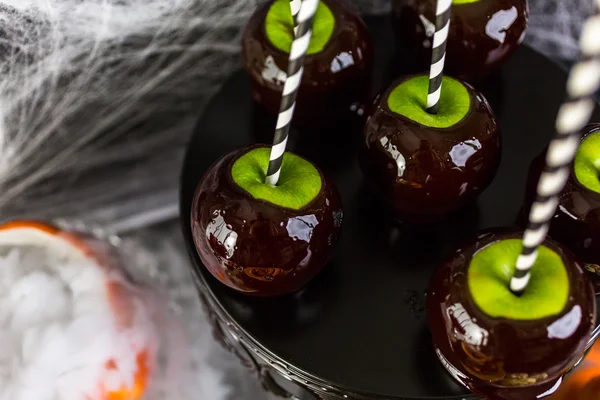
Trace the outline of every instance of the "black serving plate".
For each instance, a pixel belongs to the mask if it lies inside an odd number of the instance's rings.
[[[365,189],[353,150],[354,130],[344,127],[333,133],[334,140],[317,139],[306,147],[298,138],[302,132],[295,128],[289,149],[311,158],[329,174],[341,192],[346,216],[342,236],[332,262],[318,277],[299,293],[281,298],[262,299],[243,297],[216,281],[203,266],[195,252],[190,229],[190,212],[193,193],[203,173],[213,161],[231,150],[259,141],[268,142],[276,120],[262,114],[252,103],[250,83],[242,70],[234,74],[206,109],[190,142],[181,179],[181,218],[184,234],[202,297],[219,317],[236,332],[236,340],[241,338],[247,351],[258,353],[262,361],[269,363],[288,378],[329,398],[458,399],[468,397],[467,391],[453,381],[439,363],[433,351],[424,311],[424,295],[433,270],[458,241],[479,229],[513,225],[522,204],[529,163],[546,146],[554,132],[555,117],[565,92],[567,71],[524,45],[496,75],[478,84],[493,105],[503,134],[503,154],[500,168],[494,181],[472,206],[457,214],[449,221],[425,228],[392,223]],[[393,40],[388,18],[366,18],[375,41],[375,89],[382,89],[395,75]],[[594,121],[600,121],[600,113],[596,110]]]

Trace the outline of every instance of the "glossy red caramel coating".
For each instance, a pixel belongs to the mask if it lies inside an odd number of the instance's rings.
[[[522,40],[527,27],[528,17],[528,5],[526,0],[480,0],[473,3],[453,5],[448,40],[445,67],[448,74],[470,81],[486,76],[508,59],[516,49]],[[418,71],[427,70],[430,64],[433,34],[427,35],[422,16],[435,25],[435,10],[436,0],[393,0],[392,22],[402,63],[414,63]]]
[[[387,105],[387,98],[391,92],[404,78],[396,82],[375,100],[368,117],[359,146],[361,167],[366,181],[380,198],[393,212],[397,218],[412,221],[437,220],[473,200],[492,180],[499,164],[501,148],[500,132],[491,109],[486,99],[468,84],[466,85],[471,97],[471,109],[462,121],[451,127],[442,129],[426,127],[391,111]],[[404,158],[405,166],[403,173],[397,158],[399,153]]]
[[[340,232],[343,217],[341,203],[337,190],[332,182],[322,174],[323,185],[320,193],[310,204],[299,210],[286,209],[253,197],[234,183],[231,177],[231,166],[236,159],[251,148],[245,148],[228,154],[213,164],[200,181],[193,199],[191,221],[195,245],[202,262],[215,278],[230,287],[245,294],[262,297],[281,295],[297,291],[322,270],[329,260]]]
[[[493,230],[481,233],[462,246],[437,269],[431,281],[427,296],[428,321],[437,355],[444,366],[457,380],[474,392],[490,399],[534,399],[552,389],[557,382],[580,358],[595,326],[596,306],[594,294],[582,268],[571,253],[554,242],[546,240],[545,245],[558,253],[567,267],[570,283],[570,297],[561,315],[533,321],[518,321],[501,318],[490,318],[477,307],[468,290],[467,273],[470,261],[476,252],[491,243],[505,239],[522,238],[522,232]]]
[[[561,194],[559,204],[552,222],[549,235],[569,248],[584,265],[594,285],[596,293],[600,293],[600,194],[592,191],[580,184],[576,178],[572,167],[571,172],[566,185]],[[538,180],[545,164],[546,149],[539,156],[534,159],[531,165],[527,183],[525,208],[520,220],[520,225],[525,226],[529,210],[535,198]],[[592,133],[600,130],[600,124],[590,124],[584,129],[582,140]]]
[[[331,38],[323,50],[305,57],[303,75],[294,115],[294,123],[306,125],[321,124],[325,122],[335,123],[336,117],[341,117],[363,106],[370,100],[370,87],[373,61],[371,38],[366,26],[358,14],[342,0],[323,0],[336,18],[336,24]],[[242,54],[245,68],[251,79],[253,87],[253,98],[275,116],[279,111],[284,81],[286,74],[289,54],[281,51],[273,46],[265,35],[264,21],[271,2],[257,9],[249,21],[242,39]]]

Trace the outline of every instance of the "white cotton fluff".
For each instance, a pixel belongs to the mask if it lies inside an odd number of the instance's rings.
[[[156,343],[151,320],[140,299],[131,296],[134,318],[132,326],[126,329],[118,326],[113,308],[108,300],[107,280],[116,278],[114,271],[109,278],[105,269],[92,260],[81,257],[68,259],[51,254],[38,247],[0,247],[0,400],[102,400],[101,391],[102,384],[109,391],[132,386],[137,368],[136,355],[146,349],[151,357],[155,353]],[[118,370],[107,370],[106,365],[111,358],[117,363]]]

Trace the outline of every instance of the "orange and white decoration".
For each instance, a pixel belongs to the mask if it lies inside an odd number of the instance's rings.
[[[47,223],[32,221],[14,221],[0,225],[0,400],[140,400],[147,389],[151,375],[154,371],[159,339],[156,325],[145,302],[143,290],[131,282],[112,246],[108,243],[86,234],[65,230]]]

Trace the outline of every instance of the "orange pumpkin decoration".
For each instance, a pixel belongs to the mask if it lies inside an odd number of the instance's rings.
[[[82,234],[62,229],[54,225],[43,222],[30,220],[16,220],[0,225],[0,246],[34,245],[50,249],[63,249],[69,253],[70,257],[82,257],[93,262],[108,276],[109,272],[120,266],[108,261],[108,257],[99,250],[91,242],[100,240]],[[99,398],[90,398],[90,400],[140,400],[146,391],[153,366],[154,349],[144,348],[136,353],[136,372],[132,378],[133,384],[129,387],[108,390],[104,382],[99,382]],[[106,286],[107,300],[114,314],[116,325],[121,329],[132,328],[134,321],[134,305],[127,288],[123,282],[107,279]],[[119,370],[119,361],[115,359],[106,360],[105,369],[107,374]]]
[[[136,363],[138,368],[135,374],[133,387],[124,387],[116,391],[107,392],[105,396],[105,400],[136,400],[141,399],[145,392],[147,386],[150,373],[148,354],[146,351],[138,354],[136,358]],[[111,359],[107,364],[107,369],[117,369],[117,364]]]

